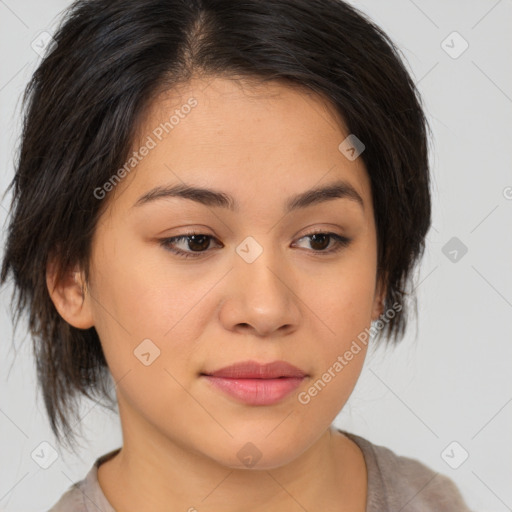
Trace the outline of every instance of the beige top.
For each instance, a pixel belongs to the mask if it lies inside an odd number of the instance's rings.
[[[430,469],[418,460],[397,455],[386,447],[373,444],[362,437],[337,429],[357,444],[363,453],[367,469],[368,483],[366,512],[473,512],[465,503],[458,489],[451,479]],[[120,451],[120,447],[97,459],[84,479],[71,485],[58,501],[48,512],[116,512],[103,493],[97,479],[97,470],[99,466]]]

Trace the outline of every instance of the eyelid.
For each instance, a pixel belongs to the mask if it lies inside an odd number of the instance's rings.
[[[331,231],[319,229],[321,230],[313,231],[309,232],[302,236],[297,239],[298,242],[304,238],[312,237],[316,234],[322,234],[330,237],[330,238],[335,240],[336,244],[329,249],[320,251],[311,250],[307,251],[315,255],[327,255],[336,253],[350,245],[353,239]]]
[[[203,236],[209,239],[214,241],[223,246],[222,242],[221,242],[214,236],[203,232],[192,230],[182,234],[164,238],[159,240],[160,245],[165,249],[170,252],[178,256],[185,258],[198,258],[211,252],[209,249],[205,251],[183,251],[179,249],[173,249],[169,247],[171,241],[175,243],[183,239],[186,239],[192,236]]]
[[[165,238],[160,240],[160,245],[170,252],[180,257],[187,258],[193,258],[198,259],[211,252],[210,247],[203,251],[184,251],[180,249],[172,249],[170,246],[171,243],[176,243],[181,240],[186,239],[192,236],[202,236],[214,241],[218,244],[223,245],[216,237],[207,233],[191,230],[189,232],[174,236]],[[308,252],[318,256],[334,254],[338,252],[350,245],[353,239],[322,228],[318,228],[307,232],[296,239],[298,241],[319,234],[325,235],[335,242],[334,246],[326,250],[311,250],[303,249]]]

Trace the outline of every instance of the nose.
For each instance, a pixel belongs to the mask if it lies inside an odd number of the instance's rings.
[[[229,280],[225,289],[225,297],[220,310],[220,319],[226,329],[243,333],[250,333],[259,337],[282,336],[290,333],[297,329],[301,318],[300,301],[294,289],[294,279],[290,268],[286,268],[286,262],[270,249],[266,249],[251,263],[235,254],[233,270],[227,275]]]

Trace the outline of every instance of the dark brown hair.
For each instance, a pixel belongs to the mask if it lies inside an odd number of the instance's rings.
[[[49,258],[57,258],[60,278],[73,266],[80,265],[87,278],[92,235],[107,198],[99,201],[92,191],[104,184],[125,162],[142,116],[157,93],[186,82],[193,74],[233,76],[262,81],[281,80],[313,91],[326,98],[365,147],[361,157],[370,176],[378,246],[378,275],[386,278],[385,310],[397,303],[403,308],[377,334],[397,343],[404,335],[408,300],[416,300],[406,289],[413,267],[423,253],[425,236],[430,226],[431,212],[427,133],[429,129],[418,92],[391,39],[364,14],[340,0],[78,0],[67,11],[47,53],[28,84],[24,96],[24,124],[15,175],[11,184],[13,196],[7,242],[1,273],[2,284],[12,274],[14,283],[13,308],[15,325],[26,310],[34,346],[38,378],[53,431],[59,441],[75,441],[70,421],[81,395],[113,399],[109,394],[110,375],[96,329],[77,330],[61,319],[50,298],[44,275]]]

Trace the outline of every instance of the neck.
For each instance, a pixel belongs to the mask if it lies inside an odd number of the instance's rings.
[[[345,510],[365,510],[361,498],[366,496],[366,481],[360,477],[366,469],[361,467],[362,456],[355,444],[332,427],[324,431],[314,443],[296,458],[279,467],[262,469],[235,468],[224,466],[211,458],[157,432],[147,423],[134,421],[131,417],[129,429],[123,430],[123,447],[115,457],[100,466],[98,470],[98,480],[107,498],[116,510],[151,510],[155,512],[174,510],[193,511],[221,510],[225,512],[235,512],[243,508],[246,512],[268,512],[288,510],[302,510],[327,512]]]

